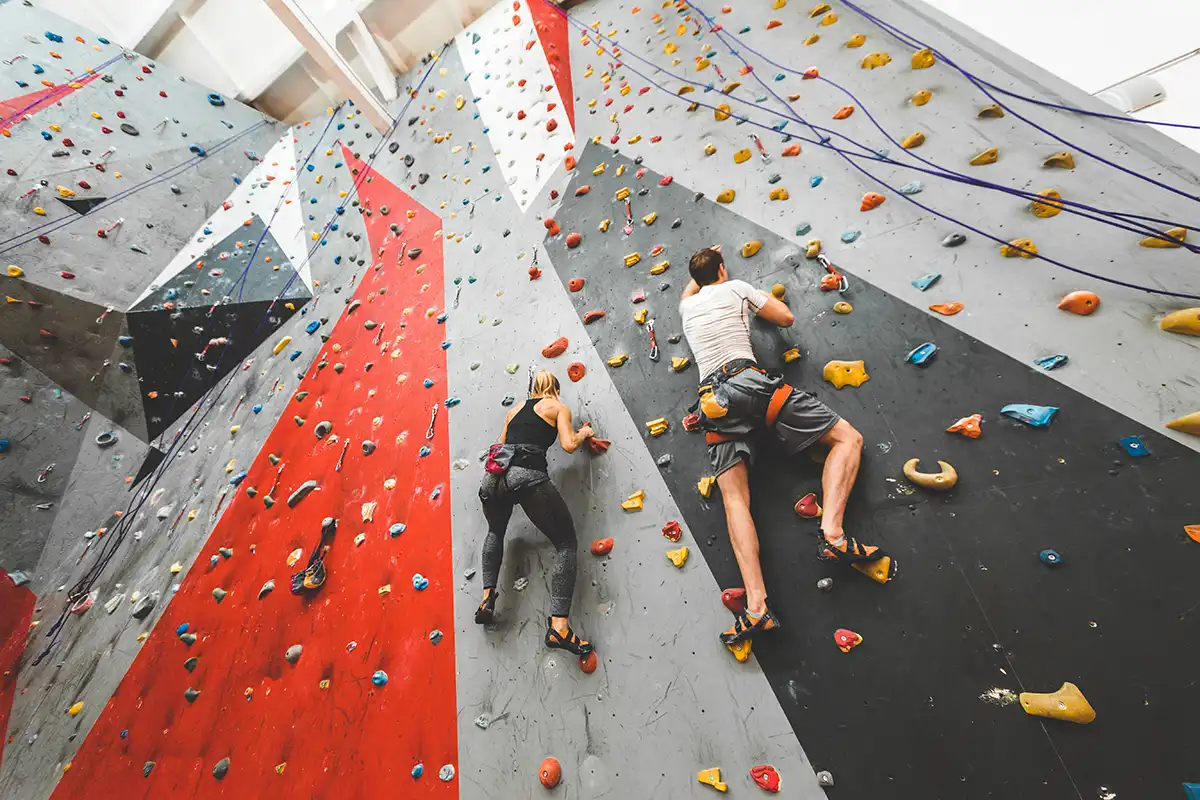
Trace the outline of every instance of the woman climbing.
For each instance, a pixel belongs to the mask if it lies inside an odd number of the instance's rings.
[[[505,534],[514,506],[519,504],[530,520],[556,547],[551,586],[551,607],[545,639],[547,647],[563,649],[582,657],[594,651],[591,643],[578,637],[570,628],[568,618],[576,577],[576,536],[569,509],[549,478],[546,452],[557,438],[565,452],[573,453],[594,434],[588,423],[575,431],[570,410],[559,400],[560,384],[554,374],[543,370],[533,377],[528,398],[507,416],[500,442],[489,449],[484,479],[479,492],[489,529],[483,545],[482,562],[484,594],[475,616],[477,624],[493,622]]]

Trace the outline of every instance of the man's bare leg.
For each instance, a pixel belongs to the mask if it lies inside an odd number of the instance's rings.
[[[750,494],[747,468],[744,462],[740,462],[716,478],[722,496],[730,539],[746,592],[747,608],[752,615],[760,615],[766,608],[766,591],[759,558],[759,544],[755,525],[750,512]]]
[[[843,520],[847,502],[859,469],[864,437],[852,426],[842,418],[819,440],[831,448],[825,461],[822,476],[822,485],[824,506],[822,516],[821,528],[826,540],[832,543],[840,543],[844,535]]]

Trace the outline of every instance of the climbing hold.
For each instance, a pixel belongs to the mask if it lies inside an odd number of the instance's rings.
[[[1139,246],[1149,248],[1155,248],[1162,249],[1179,247],[1186,241],[1187,233],[1187,229],[1183,227],[1171,228],[1159,235],[1146,237],[1139,241]]]
[[[928,90],[923,89],[914,93],[910,99],[911,103],[916,106],[922,106],[929,102],[932,98],[932,93]]]
[[[230,759],[226,757],[217,762],[213,768],[212,773],[213,777],[219,780],[223,779],[228,772],[230,765]]]
[[[1060,689],[1052,693],[1042,693],[1022,692],[1019,696],[1020,702],[1027,714],[1083,724],[1088,724],[1096,719],[1096,712],[1076,685],[1070,682],[1064,682]]]
[[[831,117],[836,120],[842,120],[847,118],[855,111],[854,106],[850,105],[842,107]]]
[[[1064,296],[1057,306],[1060,310],[1065,310],[1083,316],[1088,316],[1098,309],[1101,300],[1094,292],[1086,291],[1073,291]]]
[[[969,160],[970,165],[975,166],[988,165],[996,163],[998,159],[999,152],[997,147],[991,147],[981,152]]]
[[[1031,210],[1034,215],[1040,218],[1048,218],[1058,215],[1063,209],[1063,205],[1059,203],[1049,202],[1033,201],[1031,204]],[[1062,196],[1061,193],[1054,189],[1048,189],[1038,192],[1039,196],[1047,198],[1051,200],[1061,200]]]
[[[567,337],[560,337],[542,350],[542,356],[545,358],[554,358],[563,354],[568,347],[569,343]]]
[[[781,788],[781,777],[777,769],[771,765],[759,765],[750,768],[750,776],[759,787],[770,793],[778,793]]]
[[[873,192],[869,192],[863,196],[860,207],[860,211],[869,211],[881,205],[886,199],[883,195]]]
[[[851,304],[845,301],[836,302],[833,307],[834,312],[840,314],[848,314],[852,312],[853,308]]]
[[[586,372],[586,366],[580,362],[573,362],[568,366],[567,371],[569,379],[573,382],[577,382],[585,376]]]
[[[767,24],[765,29],[769,30],[773,29],[782,25],[782,22],[778,20],[772,19]]]
[[[863,637],[857,633],[848,629],[838,628],[834,634],[834,640],[840,650],[844,653],[849,653],[853,648],[862,643]]]
[[[649,421],[646,424],[648,431],[652,437],[656,437],[660,436],[668,430],[669,424],[667,418],[663,417]]]
[[[823,379],[840,389],[847,385],[857,388],[870,379],[865,369],[864,360],[850,361],[832,360],[826,364],[823,370]]]
[[[1138,435],[1132,435],[1121,438],[1119,442],[1129,456],[1134,458],[1147,457],[1151,454],[1147,447]]]
[[[861,68],[866,69],[873,69],[884,66],[891,62],[891,58],[889,54],[885,52],[872,52],[862,59]]]
[[[429,583],[428,579],[417,572],[412,578],[412,587],[418,591],[422,591],[428,587]]]
[[[848,48],[857,48],[862,46],[865,42],[867,38],[865,34],[855,34],[843,44]]]
[[[1027,258],[1033,258],[1037,255],[1038,251],[1035,244],[1029,238],[1017,238],[1000,247],[1000,252],[1002,256],[1010,258],[1016,257]]]
[[[928,342],[920,345],[912,350],[906,355],[904,360],[917,366],[925,366],[933,359],[938,351],[937,347],[934,343]]]
[[[381,687],[387,684],[389,678],[386,672],[382,670],[377,670],[372,676],[371,680],[374,685],[378,687]]]
[[[1177,311],[1167,314],[1160,322],[1160,330],[1191,336],[1200,336],[1200,308],[1191,308]]]
[[[285,653],[285,660],[290,664],[296,664],[299,660],[302,653],[302,645],[296,644],[289,647]]]
[[[273,579],[270,579],[264,583],[259,592],[257,598],[260,600],[275,590],[275,583]]]
[[[911,284],[916,288],[922,291],[926,290],[940,279],[941,275],[935,272],[933,273],[928,273],[912,281]]]
[[[699,479],[697,486],[698,490],[702,497],[707,498],[711,497],[712,487],[716,480],[715,476],[706,476]],[[1198,432],[1200,432],[1200,420],[1197,420]],[[1197,416],[1200,416],[1199,412]]]
[[[628,358],[628,354],[619,354],[608,359],[606,363],[611,367],[616,368],[622,366]]]
[[[753,240],[744,243],[741,249],[741,255],[745,258],[749,258],[756,254],[761,249],[763,242],[760,240]]]
[[[721,774],[719,768],[712,768],[699,771],[697,775],[697,779],[699,783],[710,786],[723,793],[728,791],[728,785],[721,781]]]
[[[1052,549],[1044,549],[1039,554],[1039,560],[1048,567],[1058,567],[1063,563],[1063,559],[1057,551]]]
[[[212,594],[214,598],[219,605],[227,595],[227,591],[222,588],[218,587],[212,590]]]
[[[612,549],[614,545],[614,538],[608,538],[595,540],[592,542],[590,550],[592,554],[598,556],[607,555]]]
[[[773,201],[785,201],[790,198],[790,194],[786,188],[780,187],[769,192],[769,199]]]
[[[771,292],[772,296],[782,301],[786,295],[786,287],[781,283],[772,284]]]
[[[561,780],[562,774],[562,769],[558,760],[552,757],[547,757],[543,761],[539,768],[539,780],[544,787],[552,789],[556,787]]]
[[[716,197],[717,202],[725,204],[732,203],[736,195],[735,189],[725,189],[718,193]]]
[[[292,336],[284,336],[276,343],[273,349],[273,353],[277,355],[283,351],[292,340]]]
[[[731,115],[731,106],[726,103],[721,103],[713,110],[714,119],[717,121],[723,121],[728,119]]]
[[[804,519],[815,519],[821,517],[823,511],[817,500],[816,493],[808,493],[797,501],[794,507],[795,512]]]
[[[1005,116],[1005,113],[1002,107],[998,103],[994,103],[981,108],[977,115],[978,118],[1001,118]]]
[[[938,463],[941,471],[937,473],[923,473],[918,471],[919,459],[914,458],[907,460],[903,466],[904,475],[913,483],[924,488],[935,490],[947,490],[953,487],[957,482],[958,477],[955,468],[947,462],[939,460]]]
[[[318,487],[317,481],[310,479],[302,484],[288,497],[287,504],[289,508],[293,508],[310,493]]]
[[[1200,543],[1200,525],[1185,525],[1184,530],[1186,535],[1195,542]]]
[[[982,435],[981,425],[982,421],[982,414],[974,414],[967,417],[963,417],[945,430],[948,432],[955,433],[959,433],[968,438],[977,439]]]
[[[635,252],[625,256],[623,260],[625,266],[629,268],[640,262],[641,258],[640,253]]]
[[[717,152],[716,146],[711,143],[705,144],[704,151],[705,155],[710,156]]]
[[[958,233],[953,233],[946,236],[941,243],[943,247],[956,247],[966,242],[966,238],[964,234]]]
[[[1057,354],[1049,356],[1034,359],[1032,363],[1047,371],[1053,370],[1066,364],[1069,360],[1068,356],[1064,354]]]
[[[585,325],[590,324],[603,318],[606,316],[606,312],[600,311],[589,311],[584,314],[583,321]],[[554,356],[546,356],[550,358]]]
[[[661,530],[663,536],[673,542],[679,542],[682,536],[682,529],[678,521],[671,520],[664,525]]]
[[[628,497],[627,501],[622,502],[621,507],[626,511],[641,511],[643,507],[643,501],[645,497],[645,490],[639,490]]]
[[[1033,405],[1029,404],[1011,404],[1003,407],[1000,413],[1035,427],[1048,427],[1054,415],[1059,409],[1058,407]]]
[[[567,235],[565,242],[566,246],[571,249],[577,248],[582,242],[582,237],[580,233],[576,232],[572,232]]]
[[[78,701],[68,708],[68,714],[73,717],[78,715],[82,711],[84,707],[84,703],[82,701]]]
[[[1166,423],[1166,428],[1200,436],[1200,412],[1194,412]]]
[[[823,787],[834,787],[834,779],[832,775],[829,771],[823,770],[817,773],[816,775],[819,785]]]
[[[732,588],[723,590],[721,598],[724,606],[734,614],[739,614],[745,610],[745,603],[746,589],[740,588]]]
[[[741,164],[751,159],[752,153],[750,149],[746,148],[743,148],[736,151],[734,155],[734,160],[736,164]]]
[[[575,277],[577,278],[571,278],[568,284],[569,291],[573,292],[577,292],[581,291],[585,283],[583,278]]]
[[[590,192],[590,186],[584,185],[577,188],[574,193],[574,196],[578,197],[586,195]]]
[[[782,356],[785,363],[790,363],[801,358],[801,354],[798,348],[794,347],[785,351]]]
[[[821,239],[811,239],[806,244],[806,257],[810,259],[816,258],[821,252]]]
[[[819,175],[814,175],[809,178],[810,187],[815,188],[820,185],[823,181],[823,177]]]
[[[956,301],[948,303],[930,305],[928,308],[937,313],[946,316],[951,316],[956,314],[963,310],[964,304]]]
[[[579,665],[582,672],[586,674],[590,674],[594,673],[598,666],[598,657],[595,651],[593,651],[586,656],[579,659]]]
[[[936,61],[933,51],[928,48],[924,48],[915,52],[912,56],[911,65],[913,70],[930,68]]]
[[[689,548],[685,546],[678,549],[667,551],[666,556],[671,563],[677,568],[682,568],[686,563],[689,553]]]
[[[909,135],[902,140],[901,145],[904,149],[913,149],[920,146],[926,142],[926,135],[922,132],[918,131]]]
[[[841,241],[848,244],[854,243],[861,235],[861,231],[857,230],[853,230],[842,233],[840,237]]]
[[[1075,164],[1073,156],[1069,151],[1064,151],[1047,157],[1043,162],[1043,167],[1052,167],[1068,169],[1075,169]]]
[[[314,433],[317,439],[322,439],[332,431],[332,422],[327,420],[321,422],[316,426],[314,428]]]

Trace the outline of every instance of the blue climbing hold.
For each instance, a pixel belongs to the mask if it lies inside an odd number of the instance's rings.
[[[701,88],[703,93],[708,93],[714,90],[714,84],[710,83]]]
[[[205,157],[207,155],[207,151],[203,148],[197,144],[193,144],[189,146],[189,151],[201,157]]]
[[[423,764],[419,763],[412,768],[411,773],[413,779],[419,779],[423,774]]]
[[[434,384],[434,380],[431,378],[426,378],[423,382],[424,388],[431,388]]]
[[[1200,800],[1200,784],[1192,783],[1184,783],[1182,785],[1186,796],[1186,800]]]
[[[319,328],[320,324],[320,320],[314,320],[309,322],[305,329],[307,334],[312,334]]]
[[[776,81],[780,81],[784,80],[786,76],[785,75],[784,73],[779,73],[774,76],[774,80]]]
[[[207,97],[209,103],[215,107],[221,107],[225,105],[225,102],[222,96],[218,93],[209,93]]]
[[[305,167],[308,172],[312,172],[315,171],[315,165],[311,164],[309,164]],[[313,198],[314,203],[315,202],[315,198]]]
[[[759,94],[761,95],[756,96],[755,101],[758,103],[763,103],[767,102],[767,95],[763,94]]]
[[[477,254],[481,251],[482,247],[478,244],[477,244],[473,247],[473,251],[476,255]]]
[[[342,123],[338,123],[336,127],[337,130],[343,130],[346,124]]]
[[[461,400],[455,396],[452,396],[447,398],[444,402],[444,406],[447,408],[452,408],[460,404]]]
[[[423,458],[431,454],[431,450],[428,446],[424,445],[419,449],[419,456]]]
[[[906,355],[905,361],[918,366],[925,366],[933,359],[939,349],[934,343],[926,342],[915,348]]]
[[[446,350],[448,350],[451,346],[451,342],[447,340],[441,343],[441,349],[445,351]]]
[[[810,187],[814,188],[820,185],[823,180],[823,177],[819,175],[814,175],[809,179]]]
[[[1148,456],[1151,454],[1144,442],[1136,434],[1119,439],[1120,443],[1130,457],[1138,458]]]
[[[122,335],[118,337],[118,342],[121,346],[128,347],[132,346],[133,342],[133,337],[126,335]]]
[[[332,231],[337,231],[339,228],[339,224],[335,223],[333,223],[330,227],[331,232]]]
[[[412,577],[412,582],[414,589],[421,591],[427,588],[429,584],[428,579],[418,573]]]
[[[34,74],[42,74],[45,72],[44,68],[36,63],[32,65],[33,67]]]
[[[240,186],[242,182],[242,178],[240,176],[234,175],[232,176],[231,176],[233,181],[235,185],[239,185]]]
[[[939,280],[941,276],[940,273],[932,272],[924,275],[912,281],[911,284],[915,287],[922,291],[926,290],[932,285]]]
[[[477,280],[476,276],[472,275],[469,275],[467,279],[468,283],[472,284],[476,282]]]
[[[919,180],[914,180],[899,188],[899,193],[907,195],[914,195],[923,191],[924,187],[923,183]]]
[[[335,209],[335,213],[340,216],[340,215],[344,215],[345,211],[345,207],[340,206]]]
[[[879,160],[887,160],[889,156],[890,151],[885,148],[879,150],[874,153],[874,157]]]
[[[19,79],[15,81],[19,88],[26,88],[30,85],[26,82]]]
[[[43,139],[48,141],[53,139],[52,134],[48,131],[41,131],[41,135]]]
[[[0,439],[0,453],[7,452],[10,448],[11,444],[9,440],[5,439]]]
[[[103,37],[98,37],[97,40],[99,43],[107,45],[112,43],[107,39]]]
[[[263,404],[255,404],[251,409],[253,413],[257,415],[261,412],[263,408]]]
[[[788,124],[789,120],[783,119],[776,122],[772,127],[776,132],[782,131]]]
[[[1062,565],[1063,560],[1060,554],[1055,549],[1044,549],[1039,554],[1039,558],[1042,563],[1050,567],[1057,567]]]
[[[63,43],[63,38],[62,36],[46,30],[45,34],[46,38],[51,41],[57,43]]]
[[[449,316],[444,312],[438,315],[435,321],[439,324],[443,324]]]
[[[230,478],[229,483],[235,486],[239,485],[247,477],[248,471],[244,470],[237,473]]]
[[[372,676],[371,680],[374,685],[378,687],[381,687],[387,684],[388,680],[388,676],[386,672],[382,670],[377,670]]]
[[[750,32],[752,27],[748,26],[744,26],[739,32],[739,34],[745,34]]]
[[[861,231],[855,230],[844,232],[840,237],[843,242],[848,244],[856,241],[861,235]]]
[[[123,729],[120,734],[120,738],[125,739],[128,737],[128,729]]]
[[[167,300],[173,300],[178,298],[178,290],[174,288],[167,288],[165,295]]]
[[[395,523],[389,527],[389,535],[394,538],[399,536],[405,532],[407,526],[403,523]]]
[[[1011,404],[1003,407],[1000,413],[1035,427],[1048,427],[1054,415],[1059,409],[1058,407],[1023,404]]]
[[[807,222],[802,222],[797,225],[795,232],[795,235],[800,236],[805,235],[811,232],[812,228],[811,224]]]
[[[295,361],[301,354],[301,350],[296,350],[289,354],[289,361]]]
[[[1033,363],[1044,370],[1049,371],[1060,367],[1068,363],[1069,359],[1067,355],[1063,354],[1056,354],[1051,356],[1034,359]]]
[[[176,630],[176,635],[181,636],[189,631],[190,624],[185,622],[179,625]]]

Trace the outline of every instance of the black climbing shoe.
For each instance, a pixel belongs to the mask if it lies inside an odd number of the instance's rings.
[[[484,625],[492,623],[495,615],[495,606],[498,593],[497,589],[492,587],[487,598],[481,602],[475,613],[475,623]]]
[[[822,560],[850,564],[862,564],[876,561],[888,555],[883,549],[877,546],[860,544],[854,537],[845,534],[842,546],[835,546],[822,537],[821,543],[818,547],[818,558]]]
[[[594,647],[591,643],[579,638],[569,626],[565,636],[554,629],[550,618],[547,618],[547,631],[545,637],[545,644],[549,647],[555,649],[562,649],[580,657],[586,657],[594,651]]]
[[[752,618],[745,610],[736,614],[734,622],[730,629],[720,634],[720,640],[727,645],[734,645],[751,638],[760,633],[778,629],[782,626],[769,610],[765,609],[762,615],[756,619]]]

